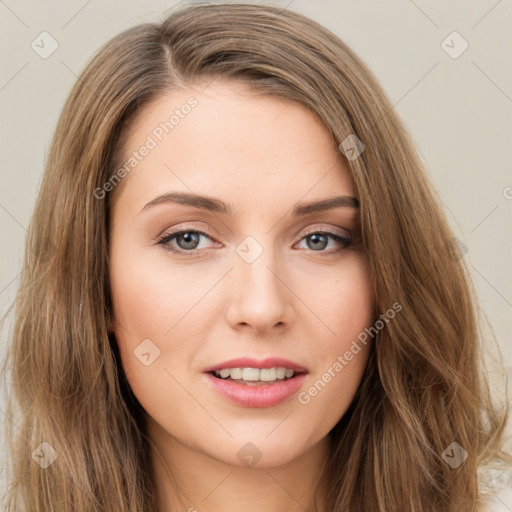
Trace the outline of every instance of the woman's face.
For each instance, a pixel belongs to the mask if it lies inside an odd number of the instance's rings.
[[[162,444],[182,446],[231,465],[277,466],[293,460],[325,438],[352,402],[367,362],[371,338],[366,345],[358,341],[358,335],[373,323],[374,300],[367,258],[358,237],[358,212],[354,188],[343,160],[325,127],[300,105],[274,97],[256,97],[240,84],[217,81],[203,92],[190,88],[166,94],[142,111],[127,134],[125,149],[133,167],[123,178],[111,212],[110,259],[115,332],[124,370],[133,392],[146,411],[152,435]],[[262,366],[306,370],[288,380],[273,382],[266,380],[282,376],[282,370],[227,372],[233,378],[255,378],[266,383],[247,384],[221,380],[207,372],[213,368],[252,368]],[[341,196],[337,206],[326,209],[305,206]],[[241,357],[255,361],[230,362]]]

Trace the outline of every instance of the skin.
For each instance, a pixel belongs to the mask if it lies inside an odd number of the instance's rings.
[[[360,333],[374,322],[374,297],[365,250],[358,241],[358,209],[342,207],[293,219],[290,212],[296,203],[314,201],[339,195],[356,196],[345,162],[325,128],[304,106],[276,97],[256,96],[240,83],[216,80],[208,88],[198,87],[170,91],[140,112],[127,133],[124,149],[130,154],[141,146],[155,127],[194,95],[199,104],[123,179],[112,206],[110,239],[111,289],[114,307],[114,330],[128,382],[147,414],[147,434],[156,447],[151,455],[158,495],[167,509],[208,511],[304,511],[312,502],[317,482],[320,511],[326,486],[318,473],[329,451],[328,434],[350,405],[360,383],[368,359],[370,342],[305,405],[295,396],[276,406],[264,408],[243,407],[227,400],[210,387],[203,371],[209,366],[237,357],[284,357],[300,363],[310,371],[300,391],[308,390],[351,345]],[[232,205],[234,215],[214,213],[185,205],[165,202],[141,211],[153,198],[170,191],[190,192],[214,197]],[[167,244],[185,253],[179,256],[157,243],[158,237],[175,229],[198,230],[208,234],[195,239],[176,237]],[[264,252],[249,264],[235,250],[248,235],[256,239]],[[161,354],[147,367],[133,352],[145,338],[159,348]],[[254,467],[247,467],[236,454],[250,441],[262,456]],[[357,242],[348,249],[331,237],[315,239],[310,234],[325,231],[352,238]],[[166,468],[173,470],[173,482]]]

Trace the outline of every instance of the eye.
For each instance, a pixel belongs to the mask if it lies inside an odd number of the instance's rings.
[[[187,230],[179,230],[172,233],[165,233],[158,239],[157,244],[162,246],[167,250],[180,254],[187,254],[192,255],[196,254],[199,250],[205,247],[199,247],[202,238],[214,241],[211,236],[201,231],[189,229]],[[305,249],[315,252],[330,254],[337,253],[346,249],[357,242],[353,239],[336,233],[325,231],[315,231],[309,233],[302,238],[300,242],[306,241],[306,245]],[[329,240],[334,241],[334,245],[338,244],[338,248],[334,250],[328,251],[323,250],[329,245]],[[175,246],[172,242],[175,242]]]
[[[195,254],[196,250],[198,250],[198,246],[199,242],[202,237],[212,240],[210,236],[203,232],[196,230],[183,230],[168,234],[164,234],[158,241],[157,244],[163,245],[168,250],[179,253],[188,253]],[[175,248],[170,242],[175,240],[179,247]]]
[[[321,252],[330,254],[338,252],[348,248],[356,242],[353,239],[349,237],[342,236],[336,233],[324,231],[316,231],[305,236],[301,241],[306,241],[306,248],[314,252]],[[341,247],[332,251],[324,251],[329,242],[329,239],[333,241]]]

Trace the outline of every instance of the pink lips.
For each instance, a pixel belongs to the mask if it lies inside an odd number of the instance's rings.
[[[284,358],[272,357],[262,360],[244,357],[234,359],[206,368],[204,372],[208,382],[215,391],[236,404],[247,407],[263,408],[277,405],[295,394],[301,387],[308,372],[306,368],[294,362]],[[289,379],[266,384],[253,385],[240,383],[215,377],[212,372],[226,368],[244,368],[242,367],[259,368],[267,368],[282,367],[295,370],[295,376]]]
[[[249,407],[261,408],[274,406],[284,401],[296,393],[301,387],[303,382],[306,377],[305,373],[299,374],[289,379],[278,382],[260,385],[243,384],[218,378],[210,373],[206,373],[205,375],[210,385],[219,393],[226,398],[239,405]]]

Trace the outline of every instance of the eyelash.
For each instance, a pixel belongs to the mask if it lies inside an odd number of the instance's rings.
[[[184,233],[193,233],[198,234],[212,240],[210,235],[199,230],[189,229],[182,229],[169,233],[165,233],[157,238],[157,245],[162,245],[164,249],[181,255],[197,255],[202,249],[188,250],[177,249],[169,244],[169,242]],[[316,251],[309,249],[309,252],[329,255],[336,254],[343,251],[356,244],[355,240],[340,235],[332,232],[319,230],[307,233],[300,241],[313,235],[326,235],[341,245],[342,246],[333,251]]]

